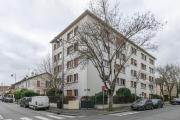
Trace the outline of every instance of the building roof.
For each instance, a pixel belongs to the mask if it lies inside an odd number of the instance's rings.
[[[100,23],[105,24],[110,28],[117,34],[124,38],[125,39],[130,43],[137,47],[137,48],[141,50],[148,55],[156,60],[156,58],[149,53],[144,49],[140,47],[133,42],[128,39],[120,33],[120,32],[113,28],[109,25],[108,25],[101,19],[97,16],[93,14],[93,13],[88,10],[87,10],[84,12],[77,18],[68,26],[61,32],[52,40],[49,42],[52,43],[54,42],[64,34],[71,28],[86,16],[89,15],[90,16],[99,22],[102,22]]]
[[[28,80],[42,75],[46,74],[50,75],[50,73],[46,72],[44,73],[43,73],[33,76],[27,78],[23,78],[23,79],[11,85],[11,87],[20,83]]]

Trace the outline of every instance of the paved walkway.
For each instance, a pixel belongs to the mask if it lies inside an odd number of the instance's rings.
[[[48,111],[49,112],[60,114],[67,115],[82,116],[88,116],[99,115],[117,113],[123,112],[130,111],[130,107],[128,106],[121,106],[123,107],[116,108],[112,111],[110,112],[106,110],[90,109],[85,109],[75,110],[59,109],[55,107],[51,107]]]

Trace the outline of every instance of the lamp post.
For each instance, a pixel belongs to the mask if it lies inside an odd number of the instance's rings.
[[[14,77],[15,81],[16,84],[16,73],[12,74],[11,73],[11,77]]]

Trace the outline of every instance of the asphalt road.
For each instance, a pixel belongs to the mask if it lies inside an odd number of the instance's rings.
[[[120,113],[116,113],[107,115],[85,116],[75,116],[59,115],[51,113],[49,113],[45,111],[36,111],[26,108],[22,108],[15,104],[11,103],[4,103],[0,102],[0,120],[67,120],[65,119],[70,120],[180,120],[180,106],[178,106],[168,105],[161,109],[157,109],[144,111],[133,111]]]

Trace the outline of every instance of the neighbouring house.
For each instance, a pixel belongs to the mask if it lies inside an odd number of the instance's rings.
[[[8,90],[9,92],[10,87],[11,86],[0,86],[0,95],[4,95]]]
[[[163,99],[168,100],[169,97],[167,88],[164,84],[163,89],[163,94],[162,93],[160,87],[160,86],[158,83],[156,86],[156,91],[157,95],[159,95],[163,97],[165,98]],[[177,93],[176,86],[174,86],[171,92],[171,97],[176,97],[177,95]],[[179,96],[180,98],[180,93]],[[163,95],[164,94],[164,96]]]
[[[37,93],[42,94],[46,94],[47,88],[48,90],[48,85],[50,81],[50,74],[48,73],[43,73],[41,74],[36,74],[30,77],[27,77],[27,76],[23,79],[22,80],[17,82],[13,84],[12,83],[11,89],[15,89],[14,90],[26,88],[27,89],[32,90]]]
[[[64,80],[65,84],[64,85],[64,94],[68,96],[77,96],[75,97],[80,98],[83,96],[89,96],[94,95],[99,92],[102,91],[102,86],[104,86],[99,76],[97,71],[94,66],[90,63],[83,67],[79,64],[80,58],[77,56],[76,51],[77,47],[78,49],[78,44],[74,44],[58,42],[56,41],[63,40],[72,39],[76,36],[76,32],[79,26],[81,26],[82,21],[86,21],[87,22],[93,20],[97,21],[96,20],[101,22],[102,20],[89,11],[87,10],[82,14],[66,28],[59,34],[50,42],[52,46],[52,56],[54,71],[58,72],[60,78],[62,75],[62,71],[64,71]],[[154,79],[155,79],[155,62],[156,58],[143,49],[132,43],[128,43],[132,46],[128,50],[132,52],[133,52],[133,54],[129,60],[129,66],[122,71],[116,84],[116,90],[120,88],[125,87],[130,89],[132,93],[135,93],[135,87],[137,84],[137,95],[143,97],[148,98],[151,94],[155,94],[156,90]],[[140,80],[137,82],[134,76],[138,74],[138,71],[141,71],[140,76]],[[62,63],[64,63],[64,70],[63,69],[62,65]],[[63,62],[62,61],[64,57],[64,62]],[[115,31],[118,33],[120,32]],[[138,49],[133,49],[136,48]]]

